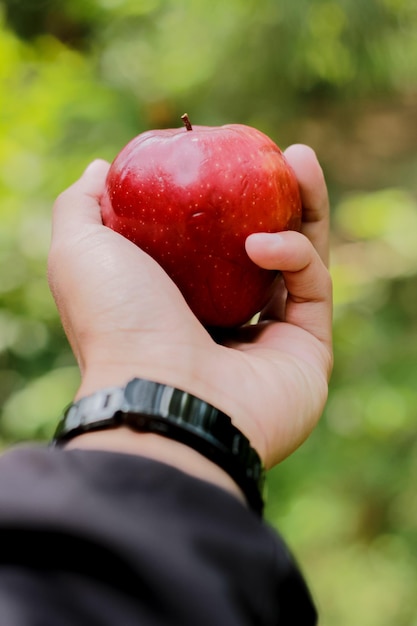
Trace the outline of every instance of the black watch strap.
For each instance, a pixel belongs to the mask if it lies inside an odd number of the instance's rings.
[[[175,388],[148,380],[134,378],[124,388],[114,387],[101,390],[90,396],[82,398],[67,408],[58,426],[52,441],[52,445],[59,445],[80,434],[125,425],[137,431],[156,433],[188,445],[221,467],[232,477],[242,490],[250,506],[258,513],[262,515],[265,472],[261,459],[246,437],[233,425],[230,417],[211,405],[190,394]]]

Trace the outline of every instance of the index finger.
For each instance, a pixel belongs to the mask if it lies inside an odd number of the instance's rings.
[[[303,208],[302,233],[310,239],[326,266],[329,262],[329,199],[323,172],[315,153],[310,147],[300,144],[295,144],[286,149],[285,156],[295,173],[299,184]]]
[[[53,213],[53,234],[54,238],[61,235],[67,237],[70,232],[79,232],[81,224],[101,224],[101,218],[99,201],[104,189],[106,176],[110,165],[106,161],[100,160],[94,160],[86,169],[80,178],[72,185],[58,196],[54,204]]]

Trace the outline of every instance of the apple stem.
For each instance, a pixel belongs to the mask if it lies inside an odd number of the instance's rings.
[[[185,114],[181,116],[181,118],[188,132],[193,130],[189,117],[187,113],[185,113]]]

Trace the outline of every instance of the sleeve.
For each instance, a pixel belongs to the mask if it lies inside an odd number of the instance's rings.
[[[13,449],[0,458],[0,623],[9,626],[112,626],[119,624],[126,626],[251,626],[313,626],[317,620],[312,599],[294,560],[279,536],[233,496],[211,484],[194,478],[170,466],[141,457],[113,452],[23,447]]]

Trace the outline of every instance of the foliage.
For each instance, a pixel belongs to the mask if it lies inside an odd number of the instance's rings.
[[[309,442],[270,475],[268,519],[284,533],[305,569],[322,611],[322,625],[343,626],[350,624],[413,626],[417,621],[415,552],[417,545],[417,428],[417,321],[417,184],[415,174],[417,163],[417,11],[414,0],[260,0],[201,0],[191,3],[180,0],[42,0],[6,0],[0,3],[0,211],[2,226],[0,230],[0,436],[4,445],[23,440],[45,440],[52,432],[58,412],[76,390],[78,374],[49,293],[45,275],[51,207],[57,194],[72,182],[94,156],[111,159],[132,136],[150,127],[179,125],[179,117],[186,109],[199,124],[242,122],[261,128],[283,146],[296,140],[312,144],[325,168],[333,206],[332,270],[335,284],[335,344],[336,364],[326,413]]]

